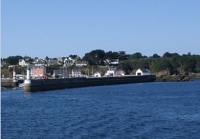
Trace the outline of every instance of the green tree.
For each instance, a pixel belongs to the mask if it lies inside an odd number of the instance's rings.
[[[69,57],[73,58],[71,59],[75,59],[79,56],[75,55],[71,55],[73,54],[69,55]]]
[[[142,54],[139,52],[138,52],[134,53],[135,54],[130,55],[129,59],[136,59],[143,58]]]
[[[200,57],[198,58],[197,58],[195,67],[195,71],[199,73],[200,73]]]
[[[124,62],[118,65],[117,68],[124,71],[126,75],[127,74],[130,74],[131,73],[133,69],[131,67],[129,62],[127,61],[128,62]]]
[[[160,58],[162,59],[159,59],[155,61],[152,62],[151,68],[153,72],[157,72],[168,69],[169,70],[171,71],[171,74],[173,74],[174,70],[173,64],[172,66],[170,62],[168,59]]]
[[[48,61],[49,59],[48,55],[47,57],[46,55],[45,60]]]
[[[83,58],[83,60],[84,60],[88,61],[89,65],[95,65],[102,64],[103,63],[104,55],[105,57],[105,52],[103,50],[97,49],[98,50],[94,50],[88,53],[87,52]]]
[[[19,59],[23,59],[23,57],[21,56],[10,56],[6,59],[6,63],[8,63],[10,65],[18,65],[19,61]]]
[[[194,72],[195,71],[196,61],[192,58],[188,58],[184,61],[183,66],[184,71],[189,72]]]
[[[172,55],[168,52],[165,52],[162,57],[165,58],[170,58],[171,56]]]
[[[152,58],[159,58],[161,57],[157,54],[153,54]]]

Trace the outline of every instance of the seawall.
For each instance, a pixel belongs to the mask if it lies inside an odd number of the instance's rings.
[[[43,91],[60,89],[71,88],[81,87],[94,86],[107,85],[122,84],[133,83],[148,82],[152,82],[156,80],[156,76],[154,75],[147,75],[145,76],[127,76],[113,77],[109,77],[91,78],[72,78],[54,79],[39,79],[25,80],[24,83],[24,92],[30,92]]]
[[[18,82],[13,82],[13,79],[2,79],[1,82],[1,87],[11,88],[18,87],[18,83],[20,82],[16,81]]]

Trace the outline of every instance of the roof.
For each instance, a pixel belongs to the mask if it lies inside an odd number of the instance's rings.
[[[148,73],[151,72],[147,69],[139,69],[144,73]]]

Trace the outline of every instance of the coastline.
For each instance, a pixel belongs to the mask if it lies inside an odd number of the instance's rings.
[[[158,76],[158,74],[156,77],[156,81],[159,82],[179,82],[190,81],[198,79],[200,79],[200,73],[192,73],[188,74],[186,73],[182,73],[184,74],[172,75],[162,75]]]

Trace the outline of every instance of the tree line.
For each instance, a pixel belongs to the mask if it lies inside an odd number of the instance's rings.
[[[161,56],[157,55],[156,53],[151,56],[148,57],[138,52],[131,54],[126,54],[125,51],[114,52],[112,51],[105,52],[104,50],[97,49],[87,53],[81,58],[76,55],[69,55],[73,58],[86,61],[88,62],[88,66],[105,66],[105,60],[108,59],[119,59],[119,63],[116,68],[123,70],[126,74],[130,74],[134,72],[135,69],[141,68],[145,68],[149,69],[152,73],[161,72],[159,71],[167,70],[172,74],[188,73],[191,72],[196,73],[200,73],[200,55],[193,55],[189,52],[188,54],[179,55],[178,53],[174,53],[166,52]],[[28,56],[23,57],[21,56],[9,56],[9,57],[5,59],[1,59],[1,61],[5,61],[8,65],[18,65],[19,59],[25,59],[30,63],[34,61],[34,59]],[[53,66],[48,68],[53,69],[59,68],[56,66]],[[43,59],[49,59],[47,56]]]

